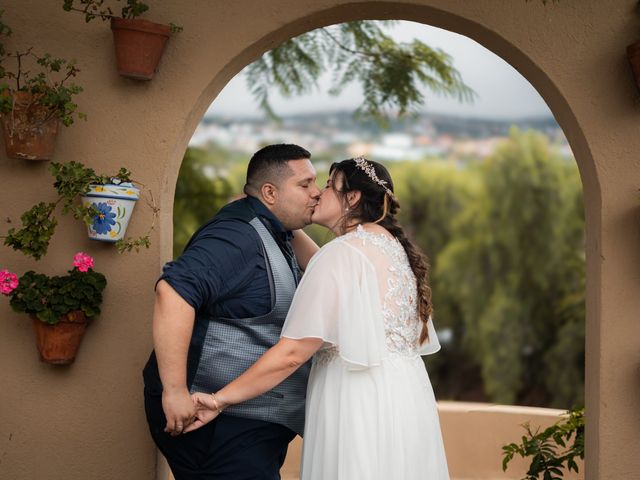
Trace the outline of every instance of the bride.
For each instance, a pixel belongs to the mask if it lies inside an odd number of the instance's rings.
[[[313,356],[313,365],[308,383],[301,474],[302,480],[413,479],[443,480],[449,478],[434,394],[420,355],[435,353],[440,347],[431,319],[431,292],[427,282],[428,266],[424,257],[408,239],[395,217],[399,207],[388,171],[381,164],[359,157],[332,165],[329,179],[311,220],[330,229],[338,236],[318,251],[311,261],[297,290],[283,328],[281,340],[241,376],[214,394],[194,393],[193,398],[200,408],[196,420],[184,433],[198,428],[212,420],[228,406],[248,400],[273,388]]]

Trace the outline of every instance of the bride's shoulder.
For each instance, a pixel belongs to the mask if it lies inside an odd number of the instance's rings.
[[[345,234],[341,236],[337,237],[330,241],[319,249],[318,253],[322,253],[326,255],[336,255],[353,253],[353,244],[349,240]]]
[[[358,260],[362,260],[363,253],[344,237],[346,236],[340,236],[332,240],[319,249],[319,250],[312,258],[309,267],[314,264],[320,261],[326,262],[332,260],[337,263]]]

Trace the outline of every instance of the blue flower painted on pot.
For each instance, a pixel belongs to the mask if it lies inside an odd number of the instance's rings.
[[[96,208],[100,213],[94,217],[92,227],[98,234],[104,234],[110,231],[112,226],[116,223],[114,219],[116,216],[116,214],[111,212],[112,208],[105,203],[101,202],[97,204],[92,202],[92,207]]]

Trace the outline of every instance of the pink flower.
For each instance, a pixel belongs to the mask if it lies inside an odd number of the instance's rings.
[[[94,259],[87,254],[83,252],[77,252],[74,257],[73,266],[77,267],[80,272],[87,272],[89,269],[94,267]]]
[[[18,278],[16,274],[12,273],[5,269],[0,271],[0,293],[5,295],[9,295],[12,291],[18,287],[19,283]]]

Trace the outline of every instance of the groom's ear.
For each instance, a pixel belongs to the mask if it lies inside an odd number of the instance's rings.
[[[355,207],[360,200],[361,198],[361,192],[359,191],[352,191],[348,192],[346,197],[348,205],[351,208]]]
[[[264,202],[268,206],[273,206],[277,201],[278,194],[277,193],[277,188],[272,184],[267,182],[262,185],[260,189],[260,193]]]

